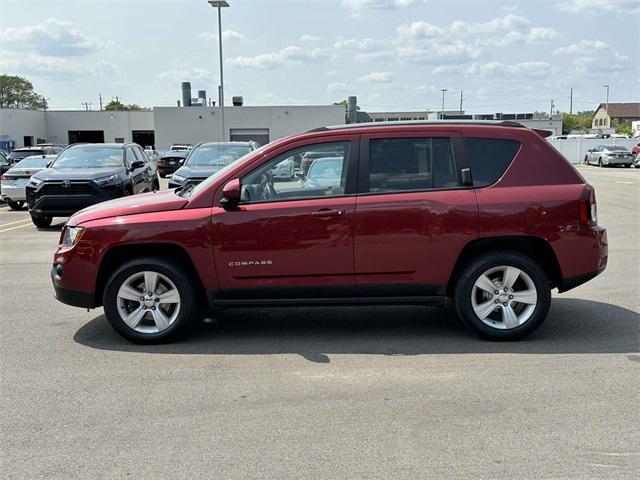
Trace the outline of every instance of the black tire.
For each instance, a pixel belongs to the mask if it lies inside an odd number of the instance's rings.
[[[160,179],[161,178],[166,178],[166,173],[164,172],[159,172]]]
[[[583,162],[583,164],[588,165],[588,158],[589,157],[585,156]]]
[[[51,216],[47,216],[31,215],[31,219],[34,225],[39,228],[46,228],[50,227],[52,222],[52,218]]]
[[[156,177],[153,181],[152,191],[159,191],[160,189],[160,184],[158,179]]]
[[[461,319],[469,328],[482,337],[489,340],[508,341],[517,340],[525,337],[535,331],[545,319],[550,308],[551,296],[548,278],[543,269],[529,257],[512,251],[496,251],[483,254],[473,260],[464,268],[458,280],[454,298],[456,310]],[[522,325],[508,329],[501,329],[492,327],[482,321],[476,314],[473,308],[471,299],[475,282],[483,273],[492,268],[499,266],[513,266],[525,272],[533,282],[537,292],[536,304],[530,317]]]
[[[8,201],[7,203],[10,209],[13,210],[22,210],[22,209],[24,205],[24,201]]]
[[[194,281],[182,266],[176,263],[155,257],[145,257],[129,261],[120,266],[111,276],[107,282],[103,294],[103,304],[106,317],[114,329],[125,339],[138,344],[155,344],[166,343],[174,340],[185,333],[189,324],[194,320],[198,313],[196,293],[197,289]],[[163,331],[155,333],[141,333],[128,326],[121,318],[118,310],[117,297],[118,291],[125,280],[136,273],[145,271],[151,271],[160,273],[170,279],[175,285],[180,295],[180,309],[177,316],[171,325]]]
[[[601,169],[603,166],[602,158],[599,158],[598,163],[598,165]]]

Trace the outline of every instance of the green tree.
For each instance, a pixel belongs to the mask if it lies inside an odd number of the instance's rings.
[[[112,101],[108,103],[104,106],[104,110],[111,111],[147,111],[151,109],[135,104],[125,104],[119,101],[112,100]]]
[[[615,128],[617,134],[625,134],[631,136],[633,136],[633,131],[630,125],[624,123],[617,119],[613,119],[612,122],[612,127]]]
[[[585,111],[574,114],[562,113],[563,125],[563,134],[567,134],[573,131],[577,131],[588,132],[592,125],[592,118],[595,112],[591,111]]]
[[[37,110],[42,109],[46,109],[48,105],[44,96],[38,94],[34,91],[32,83],[28,80],[22,77],[3,74],[0,77],[0,108],[12,108],[33,109]]]

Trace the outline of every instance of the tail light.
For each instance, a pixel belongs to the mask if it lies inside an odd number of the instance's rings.
[[[580,201],[580,225],[597,225],[597,207],[595,193],[595,189],[591,185],[587,184],[583,190]]]

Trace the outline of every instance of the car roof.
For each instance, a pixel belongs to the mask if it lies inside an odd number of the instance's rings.
[[[41,146],[36,146],[24,147],[16,148],[13,150],[11,151],[18,151],[18,152],[22,151],[41,150],[45,148],[49,147],[49,145],[43,145]]]
[[[123,149],[128,146],[133,145],[138,145],[130,142],[128,143],[77,143],[69,146],[69,148],[81,147],[100,148],[108,147],[109,148],[116,148]]]
[[[248,141],[231,141],[229,142],[204,142],[197,145],[196,144],[196,149],[197,147],[206,146],[226,145],[235,146],[250,146],[254,144],[256,142]]]
[[[328,131],[378,128],[400,126],[446,126],[450,125],[461,126],[472,126],[479,125],[483,126],[510,127],[527,128],[518,122],[507,120],[504,121],[496,120],[412,120],[410,121],[396,121],[374,122],[347,124],[321,127],[310,130],[306,133]]]

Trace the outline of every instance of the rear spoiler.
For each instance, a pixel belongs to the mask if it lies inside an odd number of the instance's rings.
[[[548,131],[549,130],[535,129],[531,129],[543,138],[546,138],[552,135],[552,132]]]

